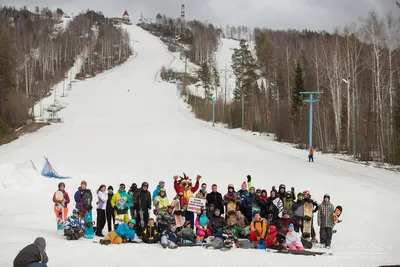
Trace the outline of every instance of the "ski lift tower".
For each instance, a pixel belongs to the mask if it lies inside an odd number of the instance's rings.
[[[181,35],[184,35],[185,31],[185,6],[183,3],[181,6]]]

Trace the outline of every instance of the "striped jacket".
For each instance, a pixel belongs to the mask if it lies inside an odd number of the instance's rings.
[[[319,205],[318,212],[318,224],[321,228],[326,227],[333,228],[334,224],[333,225],[333,220],[332,216],[334,212],[335,208],[330,202],[323,202],[323,203]]]
[[[80,217],[76,217],[72,215],[68,217],[66,223],[65,221],[64,229],[70,229],[74,230],[78,227],[83,228],[83,221]]]

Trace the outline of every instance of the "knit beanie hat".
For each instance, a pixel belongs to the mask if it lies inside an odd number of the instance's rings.
[[[110,185],[107,189],[107,190],[111,190],[109,189],[114,190],[112,186]]]
[[[327,198],[330,200],[330,195],[329,194],[325,194],[324,197],[324,199]]]
[[[247,188],[247,184],[246,181],[244,181],[241,186],[242,187],[243,187]]]
[[[289,230],[290,228],[294,229],[294,226],[291,222],[288,227]]]

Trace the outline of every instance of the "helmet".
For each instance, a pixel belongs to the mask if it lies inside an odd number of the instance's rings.
[[[279,189],[282,188],[286,189],[285,185],[284,184],[280,184]]]
[[[73,208],[73,215],[75,213],[79,213],[79,210],[75,208],[74,210]]]
[[[303,194],[304,198],[310,198],[311,196],[310,191],[309,190],[305,190],[304,192],[303,190]]]
[[[130,219],[128,222],[128,224],[131,223],[134,225],[136,225],[136,220],[134,219]]]
[[[297,199],[298,199],[302,200],[304,197],[303,193],[299,192],[297,195]]]
[[[149,184],[147,182],[143,182],[142,185],[143,188],[144,186],[149,187]]]

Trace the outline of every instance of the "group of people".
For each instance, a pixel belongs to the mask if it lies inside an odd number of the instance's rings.
[[[273,185],[268,197],[267,189],[256,189],[252,184],[250,174],[242,184],[240,190],[236,191],[233,185],[229,184],[227,193],[223,195],[219,192],[216,184],[212,185],[211,192],[207,192],[207,184],[198,182],[202,176],[197,176],[195,185],[186,175],[180,180],[174,175],[174,188],[177,193],[170,203],[168,199],[164,181],[160,181],[151,195],[149,188],[149,183],[143,182],[139,188],[134,182],[127,191],[125,184],[120,184],[116,193],[112,186],[100,185],[96,192],[97,196],[96,208],[97,212],[96,235],[103,238],[100,243],[105,245],[129,242],[135,242],[135,235],[145,243],[160,243],[165,247],[174,248],[181,244],[199,245],[206,241],[207,237],[215,237],[234,242],[238,239],[248,239],[255,248],[263,243],[267,248],[297,250],[302,250],[304,240],[311,240],[316,243],[313,215],[311,219],[312,224],[310,236],[305,235],[303,230],[304,216],[303,208],[305,203],[313,203],[313,213],[318,212],[317,222],[320,227],[320,241],[321,247],[330,248],[334,223],[332,218],[335,208],[330,202],[330,196],[326,193],[321,204],[314,200],[308,190],[295,194],[293,187],[287,191],[285,185],[281,184],[277,191]],[[74,195],[75,207],[71,216],[65,218],[64,233],[69,240],[82,238],[84,225],[83,217],[86,211],[92,209],[92,193],[87,187],[87,183],[83,181]],[[193,212],[188,211],[188,197],[194,197],[206,200],[204,206],[194,219]],[[60,183],[59,188],[64,194],[64,199],[62,203],[67,215],[69,199],[64,183]],[[108,233],[105,237],[102,232],[107,221]],[[154,218],[150,218],[150,212],[153,207]],[[177,210],[176,202],[180,202]],[[230,209],[233,202],[234,210]]]

